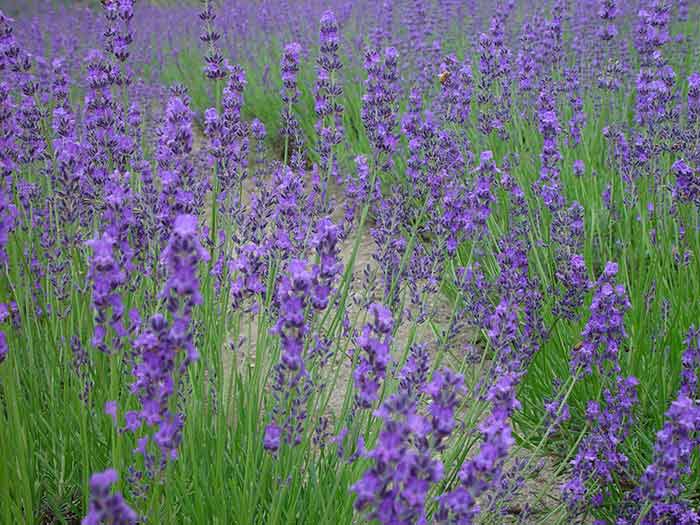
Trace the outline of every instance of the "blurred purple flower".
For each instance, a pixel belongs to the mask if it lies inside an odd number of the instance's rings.
[[[135,511],[131,509],[119,492],[112,494],[111,489],[118,479],[117,472],[111,468],[105,471],[93,474],[90,480],[90,498],[88,511],[85,517],[82,521],[82,525],[101,525],[105,524],[118,525],[135,525],[139,522],[139,518]]]

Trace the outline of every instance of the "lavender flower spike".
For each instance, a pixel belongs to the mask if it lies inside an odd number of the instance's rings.
[[[118,478],[117,472],[111,468],[105,471],[93,474],[90,480],[90,500],[88,513],[82,521],[82,525],[137,525],[139,518],[135,511],[124,501],[123,496],[118,492],[111,495],[111,487],[117,482]]]

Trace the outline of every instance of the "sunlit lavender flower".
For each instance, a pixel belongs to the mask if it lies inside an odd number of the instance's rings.
[[[84,120],[89,148],[87,153],[88,163],[88,168],[92,186],[90,190],[98,196],[102,193],[102,186],[107,174],[107,165],[117,146],[118,136],[116,129],[116,106],[110,89],[114,85],[116,73],[113,66],[100,50],[91,50],[85,59],[87,75],[86,79],[88,87],[85,93],[84,105],[85,109]]]
[[[268,259],[267,249],[263,246],[253,243],[249,243],[240,248],[240,255],[235,260],[231,261],[230,270],[232,274],[238,272],[231,285],[231,293],[234,306],[238,306],[245,298],[253,298],[266,292],[265,279],[267,271]],[[257,308],[256,304],[253,309]]]
[[[279,313],[279,317],[271,332],[280,335],[281,345],[281,354],[280,361],[275,367],[273,388],[275,403],[272,414],[272,420],[266,427],[264,439],[264,447],[271,452],[276,452],[280,443],[280,435],[289,445],[296,445],[300,443],[307,415],[306,410],[306,402],[311,394],[313,385],[305,364],[304,347],[309,328],[307,317],[307,307],[310,301],[312,288],[314,280],[306,261],[293,259],[288,262],[286,275],[281,278],[277,286],[276,300]]]
[[[285,141],[284,161],[291,161],[291,165],[302,168],[302,157],[303,140],[300,126],[294,114],[293,107],[298,101],[300,94],[297,84],[297,76],[299,72],[300,57],[302,50],[300,43],[295,42],[285,45],[280,64],[280,70],[283,87],[281,93],[283,105],[281,131]]]
[[[17,209],[3,188],[0,187],[0,264],[5,265],[8,263],[8,256],[7,249],[10,233],[15,229],[18,213]]]
[[[466,229],[472,232],[475,238],[479,238],[487,233],[487,221],[491,213],[491,209],[495,200],[492,188],[496,181],[497,177],[500,172],[496,166],[494,157],[492,151],[483,151],[480,156],[480,162],[478,167],[475,171],[476,175],[475,183],[470,196],[471,217]]]
[[[335,16],[331,11],[327,11],[321,16],[320,27],[320,54],[318,60],[317,81],[314,89],[315,99],[315,108],[318,119],[316,129],[319,140],[319,151],[321,163],[321,169],[326,173],[335,167],[328,162],[331,162],[332,148],[341,142],[343,134],[343,108],[340,102],[343,90],[338,75],[342,67],[342,63],[338,54],[340,44],[339,29]]]
[[[588,288],[587,270],[582,256],[584,237],[583,207],[575,201],[569,208],[562,208],[555,213],[550,227],[550,235],[554,248],[556,269],[555,274],[559,288],[554,291],[557,301],[553,309],[554,314],[570,320],[579,319],[579,311]]]
[[[372,34],[372,47],[379,49],[386,45],[390,45],[391,43],[393,27],[393,20],[394,0],[382,0],[381,3],[377,2],[379,5],[379,11],[376,17],[376,26]]]
[[[616,5],[616,0],[600,0],[598,12],[598,15],[601,20],[601,26],[598,31],[598,35],[601,40],[606,41],[612,40],[617,34],[617,28],[615,24],[615,20],[619,13],[619,10]]]
[[[638,123],[645,126],[649,126],[668,117],[668,104],[671,98],[673,82],[667,82],[675,75],[670,67],[665,64],[662,52],[663,46],[671,39],[668,28],[671,8],[669,3],[663,0],[653,0],[649,5],[648,9],[643,8],[638,11],[638,17],[637,38],[635,44],[639,53],[641,66],[637,78],[636,118]]]
[[[687,97],[688,109],[688,118],[690,124],[697,125],[700,121],[700,73],[694,71],[688,78],[688,84],[689,84]]]
[[[589,281],[585,261],[581,255],[576,254],[571,256],[569,260],[562,263],[556,270],[556,277],[561,286],[558,296],[558,300],[553,310],[553,314],[564,319],[576,320],[580,318],[580,310],[584,301],[584,297],[588,290],[589,286]]]
[[[564,198],[561,193],[559,163],[561,159],[561,154],[558,147],[557,140],[560,131],[560,127],[555,108],[555,101],[549,90],[543,89],[539,97],[539,106],[538,110],[539,128],[544,140],[541,156],[541,164],[539,177],[534,186],[537,192],[549,210],[554,212],[564,206]]]
[[[671,168],[676,178],[675,185],[673,191],[674,197],[681,202],[692,203],[700,207],[700,173],[689,165],[684,160],[680,159],[675,161]]]
[[[338,245],[340,230],[329,218],[324,218],[316,224],[316,232],[311,242],[316,252],[319,262],[314,266],[312,271],[314,283],[311,292],[311,299],[315,309],[322,310],[327,307],[335,279],[342,270],[342,264],[339,260],[339,249]]]
[[[516,383],[511,375],[507,374],[491,388],[488,397],[493,403],[492,414],[479,426],[483,439],[479,452],[475,457],[464,462],[459,473],[460,484],[453,490],[438,497],[439,507],[435,516],[436,524],[471,524],[481,510],[477,500],[487,492],[495,488],[499,483],[504,462],[514,441],[511,434],[511,429],[507,419],[513,409],[520,405],[515,397],[514,388]]]
[[[365,408],[370,408],[378,398],[380,388],[392,359],[390,345],[394,322],[390,310],[377,302],[369,306],[369,313],[371,317],[371,321],[363,327],[362,334],[357,338],[358,349],[361,353],[354,374],[356,393],[356,400],[359,406]]]
[[[363,206],[370,191],[370,177],[368,161],[365,155],[359,155],[354,160],[356,168],[356,173],[350,172],[346,183],[346,201],[344,205],[345,211],[344,216],[346,228],[353,223],[358,211]]]
[[[700,330],[691,326],[686,336],[685,343],[686,347],[682,355],[682,364],[680,394],[688,397],[692,399],[698,399],[700,396]]]
[[[131,25],[132,20],[134,16],[134,0],[118,0],[103,3],[106,17],[108,21],[108,27],[105,32],[106,46],[106,50],[114,56],[118,62],[124,64],[130,55],[129,48],[134,38],[134,34]],[[117,80],[117,85],[128,85],[132,81],[125,69],[122,69]]]
[[[618,354],[626,336],[624,325],[624,314],[631,306],[624,286],[614,282],[618,271],[618,265],[613,262],[608,262],[603,273],[594,285],[594,294],[590,309],[590,317],[582,332],[582,344],[573,351],[571,358],[571,371],[583,370],[583,374],[591,374],[594,366],[602,370],[607,361],[614,372],[619,371]]]
[[[458,397],[463,391],[463,379],[447,369],[436,374],[426,391],[433,399],[429,407],[430,417],[425,417],[417,413],[416,399],[405,392],[394,394],[374,414],[383,420],[383,425],[374,448],[364,455],[372,461],[372,465],[350,489],[358,495],[354,506],[362,512],[368,520],[377,520],[382,524],[401,523],[426,523],[425,507],[429,488],[443,478],[443,463],[434,457],[454,427],[453,412]]]
[[[220,198],[224,198],[247,177],[248,163],[249,129],[241,114],[243,103],[243,92],[247,82],[245,70],[239,65],[228,67],[228,81],[222,95],[222,112],[219,133],[210,135],[211,145],[214,149],[213,153],[218,163],[217,172],[220,184]]]
[[[124,174],[115,170],[105,182],[105,206],[102,216],[104,234],[114,240],[119,259],[119,266],[124,270],[126,279],[135,269],[133,259],[135,254],[131,244],[135,236],[135,217],[133,211],[133,198],[129,182],[129,173]]]
[[[178,386],[178,375],[183,374],[190,362],[198,358],[191,324],[192,308],[201,303],[197,267],[199,261],[208,260],[208,254],[201,245],[198,236],[196,216],[182,215],[176,218],[172,235],[162,255],[162,260],[168,272],[168,278],[161,293],[173,318],[171,323],[160,313],[151,317],[150,326],[135,339],[134,346],[137,352],[132,373],[135,379],[131,386],[131,391],[140,401],[140,411],[126,413],[127,430],[134,432],[144,423],[155,430],[152,436],[144,436],[138,450],[144,457],[148,466],[151,460],[146,448],[150,438],[158,447],[161,454],[160,468],[164,469],[167,462],[176,459],[184,425],[184,414],[171,410],[170,401]]]
[[[516,60],[518,84],[520,91],[525,94],[529,93],[536,88],[537,78],[539,71],[539,66],[535,54],[536,54],[535,45],[536,36],[534,32],[532,23],[527,21],[523,24],[519,39],[521,44]]]
[[[82,525],[101,525],[105,524],[118,525],[136,525],[139,521],[138,515],[126,502],[120,492],[111,493],[112,486],[117,482],[118,478],[117,472],[111,468],[105,471],[93,474],[90,480],[90,500],[87,514],[82,521]]]
[[[637,378],[616,376],[612,387],[606,389],[602,395],[606,404],[602,405],[596,401],[589,401],[586,414],[591,430],[581,443],[576,456],[571,462],[573,469],[571,478],[562,488],[565,499],[570,508],[574,509],[584,505],[600,506],[609,492],[609,488],[613,483],[614,478],[625,474],[629,458],[621,451],[621,446],[628,434],[633,421],[633,409],[638,400],[636,389],[639,383]]]
[[[203,30],[199,39],[207,45],[207,52],[204,58],[205,62],[204,75],[211,80],[216,81],[226,78],[227,73],[225,65],[225,60],[216,44],[221,36],[213,27],[213,23],[216,18],[216,14],[213,7],[213,0],[202,0],[203,5],[199,17],[203,24]]]
[[[586,117],[584,111],[580,85],[576,71],[570,68],[565,70],[566,83],[569,96],[569,101],[571,104],[572,116],[569,122],[569,135],[572,146],[577,146],[581,141],[581,131],[586,122]]]
[[[401,497],[403,477],[399,471],[400,465],[405,464],[407,470],[415,459],[410,448],[410,433],[406,421],[416,418],[414,404],[406,397],[396,395],[389,399],[377,413],[384,421],[383,428],[380,432],[374,449],[366,454],[373,460],[374,464],[350,489],[356,493],[355,508],[365,514],[366,519],[370,521],[376,520],[384,524],[400,522],[409,517],[414,521],[423,517],[413,515],[414,510],[406,506]],[[420,494],[415,494],[417,487],[413,487],[415,496],[425,496],[429,484],[426,480],[420,489]]]
[[[439,72],[439,77],[441,81],[441,91],[440,100],[441,110],[447,122],[463,125],[468,121],[470,115],[472,91],[472,79],[471,65],[466,61],[459,63],[454,55],[448,55],[441,61]]]
[[[381,159],[381,165],[383,169],[390,169],[393,164],[392,156],[398,145],[398,136],[395,129],[398,125],[397,118],[398,78],[398,52],[394,47],[385,49],[383,56],[376,50],[368,48],[365,52],[364,66],[367,73],[366,92],[362,99],[361,117],[376,159]]]
[[[416,399],[420,396],[427,381],[430,367],[430,356],[427,349],[427,345],[421,344],[415,344],[410,346],[408,359],[399,374],[399,391],[404,394],[412,398]]]
[[[197,359],[198,354],[194,345],[190,325],[193,307],[200,304],[202,300],[197,274],[199,261],[209,261],[209,254],[201,245],[196,217],[192,215],[179,215],[175,220],[171,236],[162,254],[161,259],[167,270],[168,277],[160,296],[166,300],[167,309],[173,316],[173,323],[170,331],[170,335],[178,346],[185,349],[187,354],[187,362]]]
[[[4,81],[0,83],[0,126],[3,132],[0,136],[0,175],[2,178],[1,182],[8,187],[9,179],[16,166],[19,154],[16,141],[16,136],[19,132],[17,124],[15,120],[10,85]],[[0,58],[0,70],[2,70],[2,58]]]
[[[273,453],[277,451],[280,446],[281,430],[277,424],[273,422],[265,428],[264,437],[264,448],[268,451]]]
[[[88,274],[88,278],[92,283],[92,302],[95,312],[95,325],[92,340],[92,345],[104,352],[109,352],[110,349],[105,339],[107,334],[107,325],[111,326],[117,339],[127,336],[127,330],[123,323],[124,306],[119,288],[125,283],[125,274],[114,257],[114,251],[115,241],[106,234],[87,242],[92,249],[91,265]]]
[[[157,213],[162,242],[167,241],[174,224],[175,218],[180,214],[191,214],[199,210],[193,199],[196,193],[201,199],[205,189],[198,186],[195,181],[194,166],[190,157],[193,145],[193,136],[192,123],[193,113],[189,106],[188,97],[173,93],[167,102],[164,120],[156,132],[158,139],[156,147],[156,157],[161,185]]]
[[[429,410],[429,419],[432,431],[431,438],[432,446],[437,450],[443,450],[446,445],[445,441],[450,436],[456,425],[455,412],[461,398],[465,393],[464,377],[447,368],[443,368],[434,373],[431,381],[424,387],[424,391],[432,400]]]
[[[511,2],[505,2],[498,5],[496,12],[490,21],[488,32],[480,34],[478,39],[479,53],[480,58],[478,68],[481,75],[477,88],[477,99],[479,103],[480,111],[478,118],[480,131],[486,136],[495,130],[502,139],[508,136],[506,127],[511,103],[510,83],[511,63],[511,52],[505,42],[505,25],[513,6]]]
[[[21,92],[21,101],[16,114],[20,133],[17,136],[17,143],[19,147],[19,160],[25,163],[30,163],[44,159],[46,154],[47,146],[41,131],[41,126],[42,112],[37,103],[37,99],[39,92],[39,83],[31,77],[24,79]]]
[[[616,521],[621,525],[639,524],[644,525],[654,525],[662,523],[700,523],[700,514],[680,498],[684,489],[683,477],[691,474],[692,452],[697,446],[697,436],[700,431],[700,403],[681,393],[672,403],[666,414],[666,421],[662,429],[657,432],[652,463],[645,470],[640,479],[640,487],[633,491],[632,505],[628,505],[626,516]],[[646,505],[650,506],[642,518],[642,510]]]
[[[311,219],[309,214],[301,212],[307,199],[304,187],[303,173],[285,165],[279,164],[273,175],[274,185],[274,209],[271,216],[275,226],[273,235],[274,239],[274,247],[285,257],[300,257],[305,249],[303,245],[311,226]]]

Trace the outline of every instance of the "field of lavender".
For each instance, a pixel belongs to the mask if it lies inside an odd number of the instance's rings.
[[[700,2],[694,0],[67,0],[0,0],[0,524],[273,524],[513,524],[700,525]]]

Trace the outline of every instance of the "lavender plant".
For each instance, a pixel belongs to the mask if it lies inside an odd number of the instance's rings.
[[[700,287],[700,83],[698,57],[700,7],[695,1],[504,1],[337,2],[140,2],[113,0],[79,4],[32,0],[1,4],[0,27],[0,523],[461,523],[521,523],[672,524],[699,522],[700,411],[697,291]]]

